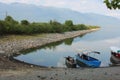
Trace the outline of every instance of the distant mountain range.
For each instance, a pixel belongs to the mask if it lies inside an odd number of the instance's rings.
[[[102,15],[91,13],[82,13],[68,9],[60,8],[49,7],[41,6],[37,6],[29,4],[15,3],[10,4],[0,3],[0,19],[4,19],[7,11],[7,14],[13,17],[14,19],[19,20],[27,19],[28,21],[43,22],[47,22],[51,20],[55,20],[60,22],[64,22],[66,20],[73,20],[74,23],[79,23],[94,25],[107,26],[116,25],[120,25],[120,19],[115,18],[113,17]]]

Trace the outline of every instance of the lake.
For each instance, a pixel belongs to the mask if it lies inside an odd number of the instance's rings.
[[[50,66],[57,67],[66,67],[65,64],[65,59],[64,57],[70,56],[75,57],[75,56],[79,51],[80,50],[93,50],[101,52],[101,54],[91,54],[89,55],[98,59],[102,62],[101,65],[101,67],[108,67],[110,63],[111,65],[110,59],[111,55],[110,50],[110,46],[116,46],[120,47],[120,35],[119,31],[120,29],[119,27],[109,26],[111,27],[102,28],[98,31],[90,33],[80,36],[74,38],[68,39],[54,43],[49,44],[41,47],[39,49],[35,49],[28,51],[22,52],[24,53],[20,55],[15,57],[14,58],[18,60],[37,65],[45,66],[50,67]]]

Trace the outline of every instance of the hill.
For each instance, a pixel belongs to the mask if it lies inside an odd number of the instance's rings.
[[[102,15],[91,13],[82,13],[68,9],[60,8],[49,7],[41,6],[37,6],[29,4],[15,3],[10,4],[0,3],[0,19],[4,19],[5,17],[5,15],[6,11],[8,15],[10,15],[17,20],[21,20],[26,19],[33,22],[35,21],[40,22],[47,22],[51,20],[56,20],[60,22],[64,22],[66,20],[73,20],[73,22],[78,24],[78,23],[82,24],[80,23],[92,25],[107,26],[112,26],[110,25],[115,26],[113,25],[119,26],[120,24],[120,19],[115,18],[113,17]]]

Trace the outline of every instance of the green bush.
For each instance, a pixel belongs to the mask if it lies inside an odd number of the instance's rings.
[[[58,23],[60,22],[50,20],[50,22],[46,23],[39,23],[41,22],[37,23],[36,22],[32,23],[28,22],[30,21],[25,20],[21,20],[21,21],[20,23],[12,18],[11,16],[8,16],[4,19],[6,20],[0,20],[0,35],[9,34],[28,34],[43,33],[60,33],[68,31],[84,30],[88,29],[97,28],[99,27],[95,26],[87,26],[83,24],[74,25],[72,20],[66,20],[64,24]]]

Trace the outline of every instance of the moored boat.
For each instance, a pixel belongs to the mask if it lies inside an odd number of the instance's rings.
[[[113,56],[120,59],[120,48],[116,47],[110,47],[111,49],[111,56]]]
[[[101,63],[102,62],[97,59],[92,57],[91,57],[87,55],[89,53],[100,53],[96,51],[95,52],[91,51],[93,52],[89,52],[86,54],[83,53],[81,55],[79,54],[76,55],[76,63],[81,67],[95,67],[96,68],[100,66]]]
[[[68,68],[76,68],[76,62],[73,57],[67,56],[69,57],[65,57],[65,63]]]

